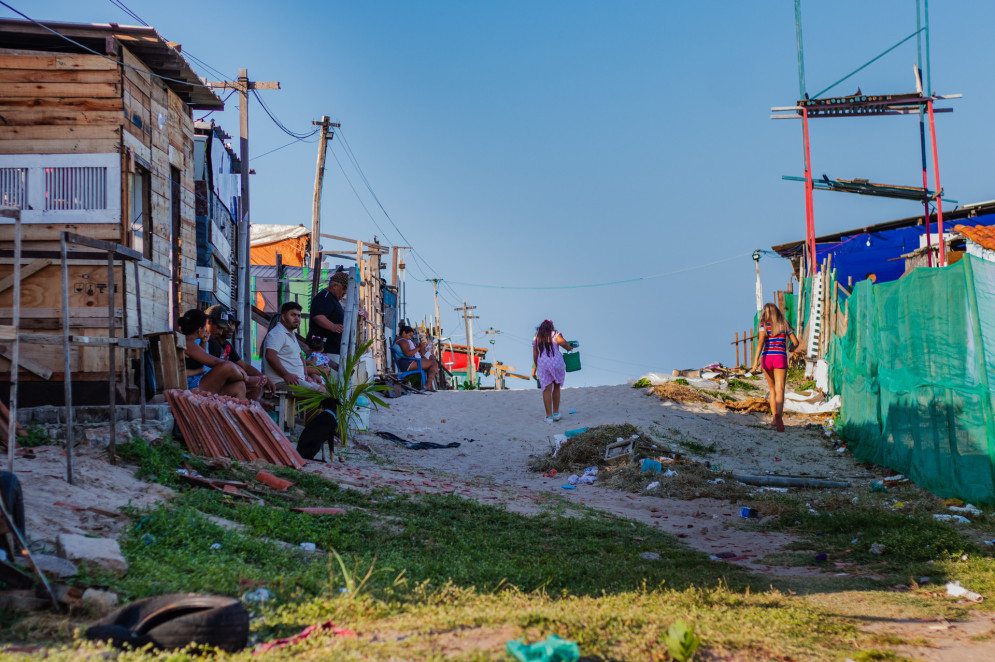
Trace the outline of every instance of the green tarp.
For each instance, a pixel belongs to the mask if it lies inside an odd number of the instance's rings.
[[[875,285],[867,281],[858,282],[848,302],[848,333],[833,342],[828,355],[833,389],[842,396],[843,403],[837,426],[858,461],[888,466],[943,497],[956,497],[974,503],[995,503],[995,478],[993,448],[995,441],[991,379],[995,378],[995,265],[966,255],[957,264],[941,269],[918,269],[898,281]]]

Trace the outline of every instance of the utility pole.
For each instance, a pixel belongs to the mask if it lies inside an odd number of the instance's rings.
[[[476,306],[467,306],[464,299],[462,307],[456,308],[454,310],[463,314],[467,337],[467,376],[470,383],[475,385],[476,381],[476,371],[473,359],[474,353],[472,330],[472,319],[480,318],[475,315],[470,315],[468,311],[475,310]]]
[[[320,131],[316,173],[312,205],[312,223],[311,240],[313,261],[316,266],[316,270],[320,268],[320,230],[323,177],[325,169],[325,163],[327,151],[327,141],[333,138],[334,132],[330,130],[331,126],[335,128],[341,127],[339,123],[331,123],[329,116],[323,116],[320,122],[312,122],[312,124],[321,127]],[[317,292],[312,292],[313,297]]]
[[[437,336],[441,336],[441,321],[438,298],[439,290],[439,282],[442,280],[437,278],[435,279],[428,279],[428,281],[433,283],[434,287],[435,320],[436,320],[435,324]]]
[[[249,185],[249,134],[248,107],[249,91],[259,89],[274,90],[281,89],[278,81],[261,82],[248,80],[247,69],[240,69],[238,79],[234,81],[206,82],[207,86],[216,89],[234,90],[239,92],[241,183],[241,189],[239,205],[238,235],[239,243],[237,250],[238,256],[238,285],[236,310],[240,321],[241,343],[241,355],[252,358],[253,354],[251,343],[251,299],[249,289],[250,270],[249,265],[250,258]]]
[[[488,343],[494,346],[494,352],[491,358],[491,363],[495,365],[497,364],[496,353],[496,339],[497,335],[503,333],[499,330],[495,330],[491,325],[488,330],[483,333],[492,336]],[[494,370],[495,380],[495,388],[499,390],[503,389],[503,380],[498,370]]]

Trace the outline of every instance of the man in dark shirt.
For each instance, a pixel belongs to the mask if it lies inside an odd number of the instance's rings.
[[[348,285],[348,274],[340,271],[332,275],[326,288],[322,290],[313,298],[310,308],[310,324],[309,337],[318,336],[324,340],[324,351],[337,368],[340,361],[340,354],[341,336],[343,329],[344,311],[340,301],[345,297]]]
[[[215,305],[208,308],[205,312],[207,316],[207,326],[210,336],[207,348],[207,352],[213,356],[233,362],[241,368],[246,375],[246,398],[254,400],[260,399],[265,389],[274,392],[274,386],[268,379],[249,363],[243,360],[230,341],[235,321],[230,313],[220,305]]]

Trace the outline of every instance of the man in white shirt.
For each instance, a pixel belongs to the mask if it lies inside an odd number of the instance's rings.
[[[264,360],[263,364],[265,376],[272,381],[278,390],[290,385],[297,385],[322,390],[320,386],[307,380],[304,359],[296,335],[296,331],[300,324],[302,307],[297,302],[286,302],[281,309],[280,323],[276,325],[267,333],[264,343]]]

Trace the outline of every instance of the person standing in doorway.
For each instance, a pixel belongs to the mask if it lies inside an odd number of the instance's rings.
[[[779,432],[784,432],[783,413],[785,388],[788,363],[788,343],[799,345],[798,339],[776,304],[768,303],[763,307],[758,324],[758,333],[759,337],[751,371],[755,373],[763,370],[769,389],[768,399],[773,418],[771,424]]]
[[[341,344],[344,316],[344,310],[340,302],[345,298],[348,286],[348,274],[343,271],[337,271],[330,277],[327,287],[319,292],[312,300],[310,308],[310,322],[309,337],[321,337],[324,343],[324,352],[336,369],[341,361]]]
[[[542,390],[545,413],[545,422],[550,423],[560,420],[559,408],[560,402],[560,391],[565,379],[565,365],[562,354],[557,350],[557,345],[570,352],[573,348],[555,328],[551,320],[547,319],[540,324],[533,340],[533,361],[534,365],[532,375],[533,379],[537,379]]]

